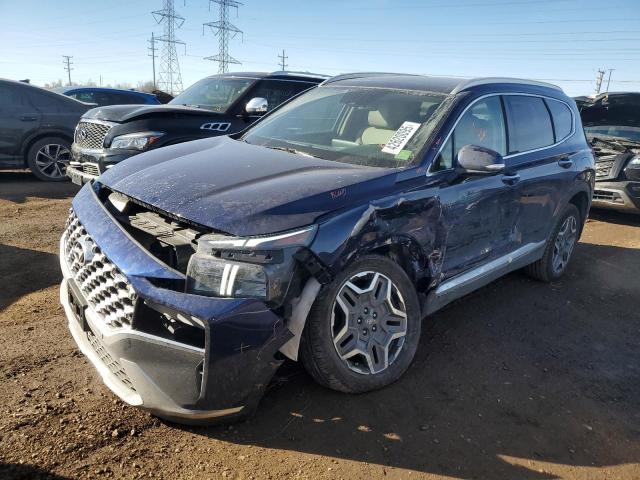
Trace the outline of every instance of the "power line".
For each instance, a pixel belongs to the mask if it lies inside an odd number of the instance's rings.
[[[280,60],[281,71],[285,71],[287,66],[288,66],[285,62],[287,58],[289,57],[285,55],[285,50],[283,49],[281,55],[277,55]]]
[[[64,68],[67,72],[68,76],[68,85],[70,86],[72,85],[70,72],[73,68],[70,66],[74,63],[71,62],[72,56],[64,55],[63,56],[63,62]]]
[[[234,37],[239,33],[244,33],[229,21],[229,8],[236,8],[236,13],[238,8],[243,4],[236,0],[209,0],[209,8],[213,2],[219,4],[219,20],[203,24],[203,35],[205,27],[209,27],[219,37],[219,49],[218,54],[206,57],[203,59],[219,62],[219,73],[228,73],[228,64],[240,64],[242,63],[229,54],[229,39]]]
[[[154,37],[154,41],[159,41],[163,43],[160,72],[158,82],[158,87],[163,90],[173,95],[180,93],[183,88],[179,62],[176,50],[176,45],[180,44],[185,46],[185,54],[186,52],[186,44],[175,37],[175,30],[181,27],[184,23],[185,19],[176,13],[173,0],[163,0],[163,10],[152,11],[152,14],[158,24],[164,24],[164,34],[158,37]]]

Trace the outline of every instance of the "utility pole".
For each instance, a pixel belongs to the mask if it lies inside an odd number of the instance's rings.
[[[153,80],[153,84],[154,90],[157,89],[156,84],[156,71],[155,64],[156,54],[155,39],[153,31],[152,33],[150,41],[149,39],[150,47],[147,49],[151,52],[147,55],[151,57],[152,57]]]
[[[74,63],[71,62],[72,56],[63,55],[63,61],[64,69],[67,71],[68,75],[68,85],[70,86],[72,85],[71,81],[71,77],[70,73],[73,68],[70,66]]]
[[[604,75],[606,72],[602,69],[598,69],[598,72],[596,78],[595,90],[595,94],[598,95],[600,92],[603,80]]]
[[[162,36],[154,37],[154,41],[159,41],[163,43],[160,70],[157,84],[159,88],[173,95],[180,93],[183,89],[180,68],[176,48],[177,44],[184,45],[186,50],[186,44],[175,37],[175,30],[181,27],[184,23],[185,19],[176,13],[173,0],[163,0],[163,9],[151,12],[154,18],[158,24],[163,24],[164,28],[164,32]]]
[[[278,55],[280,62],[281,70],[284,71],[287,69],[285,68],[289,66],[285,62],[287,58],[288,60],[288,56],[285,55],[285,50],[283,49],[281,55]]]
[[[227,73],[229,64],[241,64],[241,62],[229,55],[229,39],[234,38],[239,33],[244,33],[229,21],[229,8],[236,8],[236,14],[238,7],[243,4],[236,0],[209,0],[209,9],[212,3],[217,3],[219,6],[219,20],[203,24],[203,35],[205,27],[209,27],[219,39],[219,49],[218,54],[203,58],[207,60],[215,61],[219,63],[219,73]]]
[[[609,74],[606,89],[607,94],[609,92],[609,88],[612,72],[616,69],[609,69]]]

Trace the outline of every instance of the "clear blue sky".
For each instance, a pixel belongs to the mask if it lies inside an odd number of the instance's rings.
[[[245,33],[231,40],[230,53],[244,63],[237,70],[277,70],[279,52],[285,48],[290,69],[332,74],[356,71],[390,71],[465,76],[509,76],[550,80],[572,95],[592,93],[597,68],[614,69],[610,90],[640,90],[640,0],[359,0],[296,1],[292,0],[242,0],[244,5],[229,19]],[[28,78],[39,85],[66,77],[61,55],[73,55],[72,81],[81,82],[102,76],[104,83],[127,82],[132,84],[152,78],[151,60],[146,50],[151,32],[163,33],[149,12],[162,8],[162,0],[106,0],[100,1],[0,0],[0,77],[17,79]],[[187,43],[186,53],[179,48],[179,58],[185,87],[206,75],[217,72],[217,64],[201,59],[217,52],[218,40],[211,32],[202,33],[202,22],[217,20],[217,5],[212,4],[210,12],[206,0],[175,0],[176,10],[187,19],[177,35]]]

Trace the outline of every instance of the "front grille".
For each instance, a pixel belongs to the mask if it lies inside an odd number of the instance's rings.
[[[99,176],[100,174],[99,168],[98,164],[94,163],[87,162],[82,164],[82,166],[83,172],[94,176]]]
[[[597,179],[601,178],[605,178],[609,177],[614,166],[617,155],[612,156],[607,156],[599,157],[596,162],[595,166],[596,170],[596,177]]]
[[[622,198],[619,193],[611,191],[601,190],[594,190],[593,197],[594,200],[602,200],[612,202],[623,203]]]
[[[137,295],[126,278],[114,264],[103,254],[101,250],[89,236],[73,211],[71,211],[63,238],[63,246],[66,263],[83,295],[87,301],[105,324],[112,328],[131,328],[134,310],[137,299]]]
[[[98,123],[87,121],[82,121],[77,124],[74,136],[74,142],[79,148],[94,149],[102,149],[104,146],[104,140],[111,127],[110,125],[102,123]]]
[[[91,346],[101,360],[113,375],[121,381],[125,386],[134,391],[136,391],[130,379],[121,364],[115,359],[111,355],[96,336],[90,331],[87,332],[87,337]]]

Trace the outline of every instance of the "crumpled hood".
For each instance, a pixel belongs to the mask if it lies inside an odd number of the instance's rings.
[[[314,223],[319,216],[392,188],[395,184],[395,172],[376,168],[366,168],[278,151],[233,140],[225,136],[188,142],[155,150],[135,156],[111,168],[99,178],[100,182],[114,190],[170,213],[217,230],[241,236],[258,235],[283,231]]]
[[[162,104],[164,105],[114,105],[95,108],[90,110],[83,115],[83,118],[117,122],[126,122],[135,119],[139,119],[147,116],[174,115],[204,116],[209,117],[221,115],[220,113],[205,109],[180,105]]]

